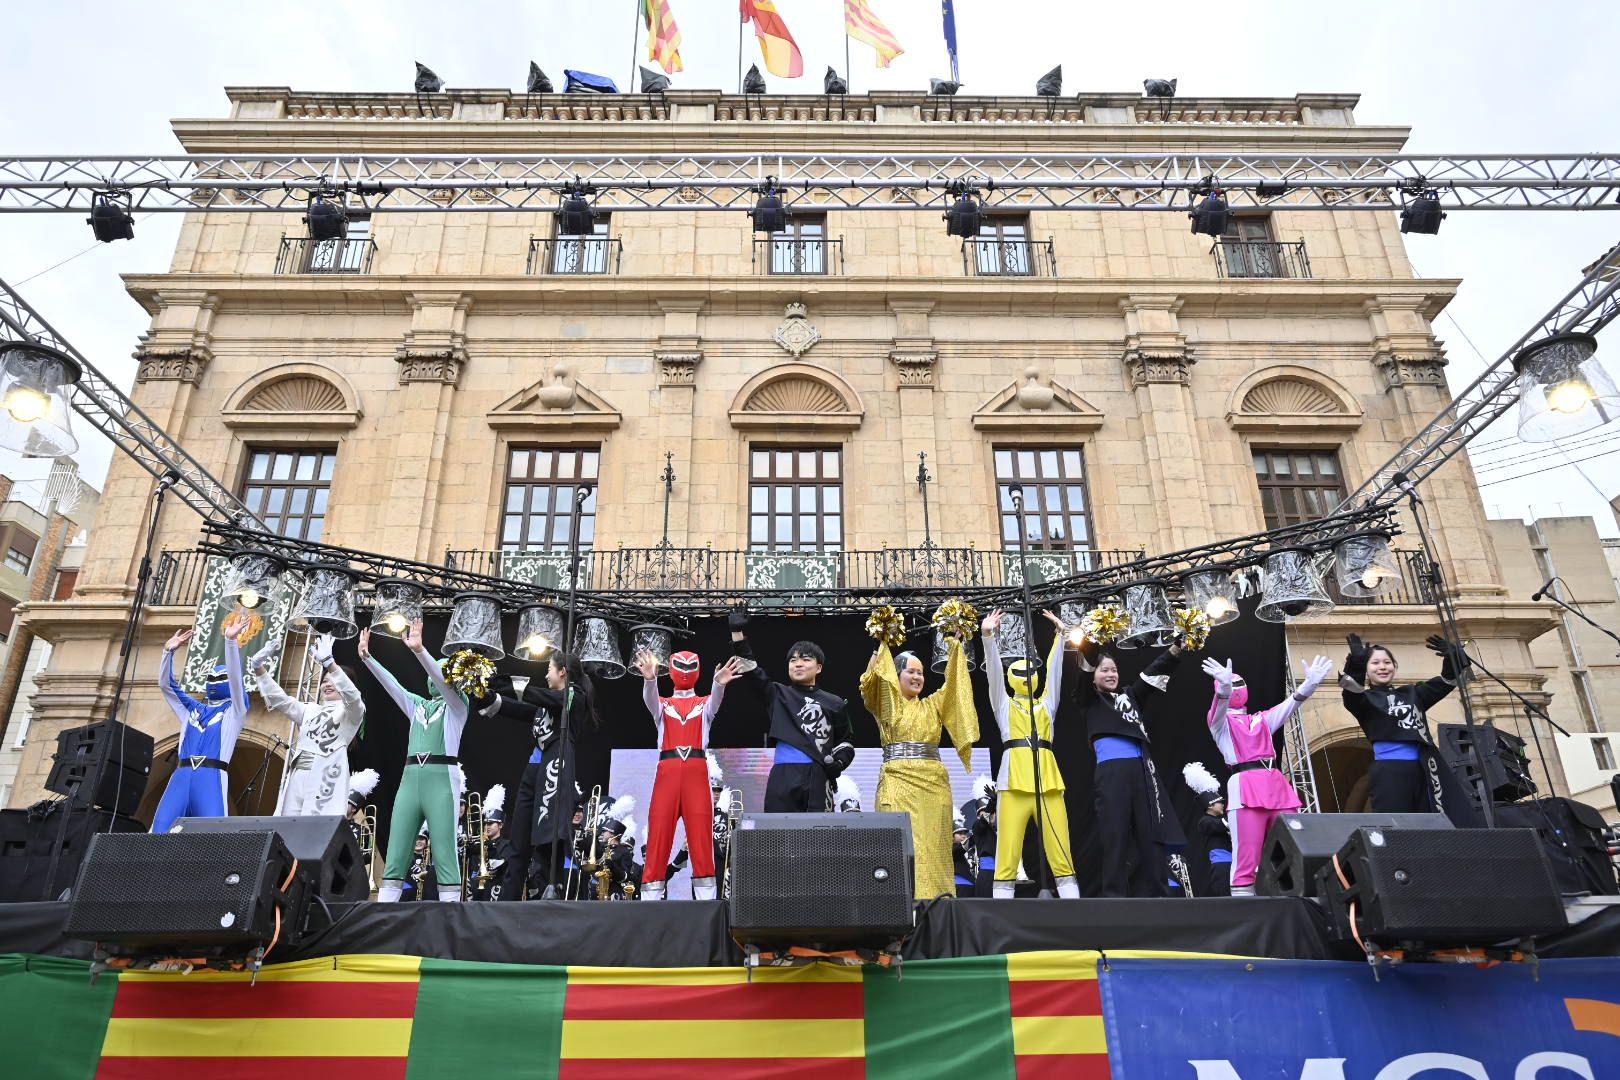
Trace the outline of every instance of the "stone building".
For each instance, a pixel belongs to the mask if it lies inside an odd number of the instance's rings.
[[[298,215],[197,215],[187,220],[168,271],[127,276],[129,294],[149,311],[134,399],[279,530],[366,550],[500,568],[500,549],[544,552],[566,538],[574,477],[597,479],[580,532],[594,553],[591,573],[666,539],[690,558],[721,561],[740,587],[786,573],[813,580],[839,558],[917,549],[926,535],[915,471],[924,452],[931,476],[927,538],[998,580],[1015,519],[998,511],[1013,479],[1029,491],[1031,538],[1050,574],[1136,550],[1169,551],[1322,513],[1369,474],[1448,400],[1444,353],[1431,325],[1459,282],[1415,277],[1393,213],[1243,212],[1220,242],[1190,233],[1184,215],[1098,211],[995,211],[968,245],[946,235],[938,208],[899,213],[825,210],[793,195],[788,231],[757,239],[742,212],[613,212],[588,235],[559,237],[551,213],[382,213],[354,218],[347,241],[310,243]],[[1355,95],[1151,101],[1128,97],[942,99],[901,91],[837,98],[673,91],[661,97],[531,96],[491,90],[420,95],[296,93],[283,88],[233,89],[229,115],[174,122],[187,153],[601,153],[682,152],[1399,151],[1406,128],[1357,123]],[[56,647],[35,699],[38,732],[106,712],[151,479],[130,463],[115,460],[76,595],[25,614]],[[1506,590],[1470,466],[1459,458],[1427,483],[1425,495],[1465,633],[1518,690],[1544,696],[1544,678],[1526,643],[1553,626],[1545,610]],[[1412,579],[1390,602],[1353,606],[1288,630],[1293,657],[1342,656],[1344,634],[1357,629],[1399,649],[1413,676],[1434,670],[1421,644],[1436,618]],[[1324,810],[1359,806],[1369,748],[1330,693],[1305,714]],[[148,617],[137,669],[152,673],[162,640],[193,618],[188,597],[169,589]],[[158,735],[160,756],[175,739],[149,679],[137,687],[131,716]],[[50,739],[32,737],[13,803],[37,798]],[[257,712],[232,773],[252,774],[272,744]],[[195,546],[198,521],[171,509],[158,542],[173,553]],[[1515,728],[1519,711],[1507,695],[1480,688],[1481,714]],[[678,476],[666,514],[661,473],[667,452]]]

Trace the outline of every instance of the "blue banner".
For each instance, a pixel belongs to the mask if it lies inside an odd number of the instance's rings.
[[[953,0],[942,0],[943,31],[945,42],[951,65],[951,76],[953,81],[960,81],[957,53],[958,53],[956,28]]]
[[[1371,967],[1337,962],[1109,958],[1099,973],[1113,1080],[1484,1080],[1601,1080],[1620,1077],[1620,958],[1542,961],[1538,980],[1527,964],[1486,967],[1412,963],[1382,970],[1376,982]]]

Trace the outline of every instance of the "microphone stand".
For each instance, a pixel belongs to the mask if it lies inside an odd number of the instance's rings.
[[[1041,783],[1040,743],[1034,692],[1036,663],[1033,639],[1035,628],[1027,564],[1027,547],[1026,524],[1023,512],[1023,489],[1019,483],[1009,485],[1009,498],[1013,501],[1019,532],[1019,562],[1022,591],[1022,605],[1025,624],[1025,642],[1026,686],[1030,722],[1029,747],[1032,753],[1035,816],[1037,828],[1036,862],[1033,875],[1039,897],[1045,890],[1046,867],[1044,813]],[[1055,738],[1055,717],[1053,717],[1053,734]],[[1057,656],[1062,662],[1061,648]],[[1052,678],[1049,671],[1045,678]]]
[[[1577,617],[1615,642],[1620,646],[1620,636],[1604,627],[1571,604],[1557,597],[1553,591],[1553,583],[1563,583],[1560,577],[1555,576],[1547,581],[1530,599],[1537,602],[1544,597]],[[1620,657],[1620,651],[1617,651],[1616,657]]]
[[[593,489],[590,485],[582,484],[576,488],[574,511],[571,517],[569,543],[569,583],[563,644],[560,651],[566,653],[572,649],[576,615],[576,599],[580,564],[579,543],[579,523],[584,503],[590,498]],[[559,717],[558,750],[560,761],[566,762],[569,746],[571,711],[577,687],[570,676],[564,703],[563,715]],[[561,844],[553,841],[547,886],[542,893],[542,899],[566,898],[566,890],[559,891],[556,883],[562,857]],[[554,797],[566,802],[572,800],[573,794],[559,789]],[[568,844],[572,847],[572,805],[567,818],[570,823]],[[594,827],[594,822],[584,822],[587,829]]]

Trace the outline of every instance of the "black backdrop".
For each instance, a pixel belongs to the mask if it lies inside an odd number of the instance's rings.
[[[1249,684],[1255,709],[1276,703],[1284,695],[1282,626],[1255,620],[1249,600],[1240,619],[1215,630],[1203,653],[1184,656],[1164,696],[1154,696],[1147,717],[1154,761],[1187,831],[1195,889],[1205,861],[1191,826],[1203,807],[1180,777],[1184,763],[1201,759],[1223,781],[1226,773],[1204,723],[1213,690],[1198,668],[1203,654],[1232,659]],[[749,635],[766,671],[785,677],[784,657],[793,641],[815,640],[828,655],[821,686],[850,699],[856,746],[880,746],[877,724],[859,703],[858,680],[874,648],[861,616],[774,616],[756,613]],[[1064,776],[1077,871],[1084,894],[1097,895],[1099,847],[1093,833],[1092,752],[1071,697],[1080,672],[1071,651],[1065,658],[1065,690],[1053,746]],[[386,844],[388,813],[405,759],[406,720],[357,660],[354,641],[339,642],[336,659],[355,670],[367,705],[365,733],[350,750],[353,769],[377,768],[383,778],[371,799],[379,809],[379,844]],[[610,761],[613,748],[653,747],[654,727],[641,701],[641,679],[633,673],[616,680],[593,679],[601,727],[582,740],[578,750],[579,780],[587,792],[598,782],[611,793]],[[484,792],[497,782],[514,791],[532,745],[526,725],[474,716],[464,735],[460,754],[470,790]],[[734,685],[713,727],[710,740],[715,747],[763,747],[767,723],[759,694],[743,685]],[[704,657],[703,689],[714,662],[729,654],[730,642],[724,618],[697,620],[693,637],[676,642]],[[373,655],[412,690],[425,693],[426,675],[398,640],[373,636]],[[991,746],[992,764],[999,764],[999,747],[983,675],[975,671],[974,690],[980,717],[981,745]],[[1157,649],[1119,651],[1123,674],[1127,679],[1148,663]],[[511,674],[543,678],[544,666],[507,658],[500,666]],[[442,619],[426,627],[427,648],[436,654],[445,627]],[[1037,641],[1043,656],[1051,641],[1051,626],[1036,614]],[[920,635],[910,644],[926,658],[929,642]],[[925,693],[936,689],[941,677],[930,673]],[[949,769],[961,767],[952,754],[946,758]]]

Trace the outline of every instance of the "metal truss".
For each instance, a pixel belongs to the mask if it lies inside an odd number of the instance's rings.
[[[1582,280],[1467,388],[1460,393],[1343,502],[1338,509],[1355,508],[1397,500],[1408,486],[1422,482],[1464,449],[1469,442],[1519,401],[1514,357],[1528,344],[1564,332],[1596,333],[1620,315],[1620,244],[1616,244],[1588,268]]]
[[[0,212],[84,212],[99,192],[115,191],[128,197],[132,212],[290,212],[302,210],[313,193],[343,193],[352,207],[370,212],[488,212],[553,210],[561,187],[577,180],[595,186],[596,206],[603,211],[710,211],[750,209],[762,181],[773,176],[796,204],[847,210],[900,211],[947,204],[946,184],[966,180],[978,188],[987,205],[1058,210],[1181,211],[1213,178],[1234,208],[1265,207],[1307,210],[1388,210],[1415,187],[1432,188],[1446,210],[1536,210],[1615,209],[1620,192],[1620,155],[1360,155],[1346,154],[757,154],[547,155],[205,155],[128,158],[41,157],[0,159]]]

